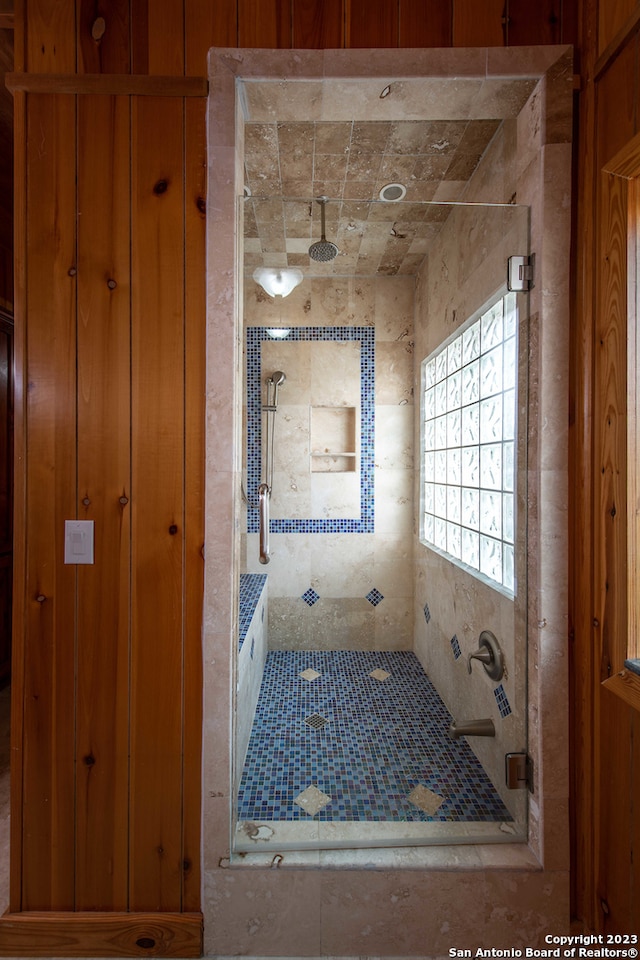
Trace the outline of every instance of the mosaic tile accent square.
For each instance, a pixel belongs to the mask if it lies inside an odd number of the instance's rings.
[[[450,642],[454,656],[455,661],[460,658],[462,654],[458,639],[455,633]]]
[[[427,603],[425,603],[423,610],[426,623],[430,623],[431,615],[429,607]]]
[[[310,668],[308,668],[300,673],[299,676],[304,679],[308,681],[312,681],[316,679],[322,675],[319,672]]]
[[[298,327],[286,328],[286,336],[277,338],[284,341],[360,342],[360,513],[359,517],[334,519],[292,518],[285,519],[271,518],[269,527],[271,533],[373,533],[375,512],[374,495],[375,388],[375,331],[373,327],[349,326],[330,327]],[[250,326],[246,330],[247,418],[247,484],[249,507],[247,518],[248,533],[258,532],[259,524],[258,507],[257,492],[261,479],[262,437],[262,391],[263,385],[261,343],[272,338],[268,328]]]
[[[374,607],[378,605],[384,598],[380,591],[374,588],[366,595],[366,598]]]
[[[321,791],[312,784],[295,798],[294,802],[300,806],[307,813],[312,816],[316,814],[331,802],[331,797]]]
[[[381,682],[385,681],[390,675],[390,673],[384,670],[380,669],[375,669],[368,675]]]
[[[495,688],[494,689],[494,694],[501,718],[504,718],[512,712],[506,693],[502,684]]]
[[[238,816],[241,821],[295,821],[309,816],[294,800],[311,784],[332,800],[314,816],[323,821],[512,821],[505,805],[466,741],[452,739],[446,734],[452,718],[413,652],[333,651],[269,651],[239,791]],[[408,798],[418,785],[443,799],[434,812],[427,812]],[[312,683],[301,683],[299,674],[309,668],[322,674]],[[318,730],[303,721],[314,713],[329,721]],[[390,674],[383,684],[369,675],[379,669]]]
[[[309,588],[300,598],[309,606],[313,606],[320,598],[319,594],[312,588]]]
[[[438,809],[444,801],[444,798],[438,795],[421,784],[419,784],[409,793],[408,800],[429,815],[433,815]]]

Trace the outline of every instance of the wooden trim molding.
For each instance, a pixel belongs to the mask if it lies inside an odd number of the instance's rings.
[[[0,29],[14,30],[14,13],[0,13]]]
[[[5,75],[6,86],[13,94],[17,91],[30,93],[79,95],[83,94],[148,96],[167,97],[208,97],[208,80],[203,77],[164,76],[129,74],[48,74],[13,72]]]
[[[112,913],[90,912],[24,912],[0,916],[0,957],[157,957],[200,958],[203,950],[203,919],[201,913]]]
[[[636,8],[623,26],[606,47],[596,61],[594,69],[594,80],[598,81],[619,55],[621,50],[640,28],[640,8]]]
[[[640,712],[640,677],[628,670],[624,669],[602,682],[602,686],[623,700],[630,706]]]
[[[619,242],[617,250],[607,247],[602,260],[611,268],[617,267],[619,280],[618,295],[623,289],[626,301],[619,304],[621,328],[626,308],[626,330],[620,330],[621,337],[625,335],[627,360],[626,378],[627,384],[627,449],[626,463],[635,466],[640,442],[640,423],[635,415],[640,386],[640,340],[639,336],[640,308],[637,269],[638,253],[636,239],[640,222],[640,133],[629,140],[619,152],[602,167],[602,194],[604,207],[616,221]],[[626,570],[618,572],[626,578],[627,615],[625,623],[612,633],[608,660],[616,672],[600,684],[634,709],[640,711],[640,676],[623,668],[624,660],[638,655],[638,633],[640,629],[640,610],[637,599],[638,560],[640,552],[637,501],[640,485],[640,479],[635,470],[625,470],[627,514],[627,545]],[[603,299],[601,306],[603,314],[612,307],[611,294],[603,284]],[[622,204],[612,202],[616,196],[625,200]]]

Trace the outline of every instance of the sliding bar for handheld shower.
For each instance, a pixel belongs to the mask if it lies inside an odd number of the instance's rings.
[[[275,416],[277,409],[278,387],[284,383],[286,379],[284,372],[276,370],[272,375],[266,378],[267,390],[266,404],[261,407],[266,414],[266,420],[264,438],[264,479],[258,488],[259,498],[259,522],[260,536],[259,559],[261,563],[266,564],[270,561],[269,548],[269,503],[273,482],[273,469],[275,422]]]

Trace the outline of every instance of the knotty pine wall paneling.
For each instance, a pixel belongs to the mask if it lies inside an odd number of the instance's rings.
[[[345,34],[346,46],[350,48],[389,47],[398,47],[399,2],[386,0],[345,0],[346,6],[346,25]]]
[[[185,388],[184,241],[184,104],[180,98],[135,97],[132,102],[132,505],[132,600],[130,748],[131,752],[130,793],[130,909],[140,911],[180,911],[182,894],[182,764],[184,592]]]
[[[6,310],[12,311],[14,298],[13,281],[13,251],[5,247],[0,247],[0,307]]]
[[[92,0],[76,0],[77,55],[77,72],[90,74],[113,73],[118,74],[129,73],[131,69],[129,36],[131,27],[130,12],[130,0],[109,0],[109,4],[100,4]]]
[[[627,458],[626,443],[627,234],[628,192],[626,180],[603,172],[602,168],[638,131],[637,22],[628,5],[589,0],[581,7],[581,88],[576,261],[576,294],[572,338],[572,463],[573,471],[572,534],[573,586],[571,598],[573,756],[573,911],[586,929],[602,933],[640,933],[640,916],[638,912],[640,825],[633,790],[640,777],[640,715],[600,685],[612,669],[613,649],[627,636],[625,511]]]
[[[76,516],[76,278],[69,273],[76,257],[75,176],[75,97],[42,95],[28,97],[26,158],[28,262],[26,272],[26,367],[27,383],[26,509],[27,575],[24,633],[25,681],[23,703],[22,762],[23,808],[12,812],[21,825],[22,887],[20,907],[24,910],[60,910],[74,908],[74,749],[76,628],[76,567],[64,565],[64,520]]]
[[[132,73],[141,74],[175,76],[183,74],[184,70],[184,3],[173,0],[131,0]]]
[[[292,47],[291,0],[237,0],[237,13],[238,31],[237,46],[253,48],[279,48],[284,49]]]
[[[204,283],[206,271],[206,191],[207,156],[205,115],[206,100],[193,98],[185,101],[185,338],[184,349],[186,377],[185,392],[185,474],[184,685],[183,758],[183,827],[182,910],[195,912],[200,909],[200,876],[201,758],[203,675],[201,639],[204,580],[204,545],[205,425],[203,412],[206,370],[205,336],[206,318]]]
[[[78,96],[78,172],[77,341],[78,393],[77,434],[78,476],[76,516],[95,522],[95,564],[77,567],[77,606],[78,628],[76,744],[76,910],[126,910],[128,858],[129,646],[131,491],[130,433],[131,401],[130,216],[130,102],[128,97]]]
[[[481,5],[474,0],[453,0],[453,46],[457,47],[478,46],[503,46],[505,41],[505,25],[503,21],[505,14],[505,0],[486,0]]]
[[[419,3],[414,0],[400,0],[399,9],[398,46],[403,47],[448,47],[452,45],[452,8],[453,0],[439,0],[426,4]]]
[[[345,46],[344,33],[344,0],[294,0],[292,15],[292,46],[297,49],[322,49],[341,48]]]

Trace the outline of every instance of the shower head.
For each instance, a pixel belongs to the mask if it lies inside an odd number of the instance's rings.
[[[337,256],[339,251],[337,246],[332,242],[326,240],[325,231],[325,208],[328,198],[323,196],[316,200],[321,206],[321,240],[316,242],[311,245],[308,252],[311,259],[317,262],[328,262],[332,260]]]
[[[282,385],[286,381],[286,376],[284,372],[280,371],[274,371],[268,380],[276,386]]]

